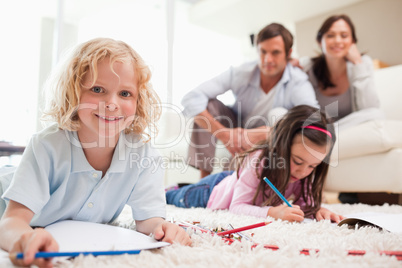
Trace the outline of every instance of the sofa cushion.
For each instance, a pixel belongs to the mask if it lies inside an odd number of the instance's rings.
[[[324,186],[324,190],[332,192],[377,192],[402,193],[402,181],[401,177],[402,171],[402,148],[396,148],[384,153],[367,155],[363,155],[359,157],[340,160],[339,165],[334,167],[332,165],[329,169],[327,178]]]
[[[389,67],[377,70],[374,73],[375,82],[378,95],[380,99],[380,107],[385,113],[387,119],[402,120],[402,107],[401,103],[402,97],[402,65],[397,65],[395,66]]]
[[[386,152],[394,148],[402,148],[402,121],[392,120],[372,120],[350,128],[341,131],[338,135],[331,159],[331,165],[336,166],[338,161],[345,159]]]

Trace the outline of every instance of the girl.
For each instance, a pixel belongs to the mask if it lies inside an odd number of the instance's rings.
[[[147,234],[153,233],[156,239],[169,242],[177,241],[188,246],[192,241],[182,228],[165,221],[165,200],[163,186],[163,172],[160,167],[154,174],[150,168],[144,168],[131,159],[142,159],[147,158],[151,161],[157,161],[160,156],[144,139],[145,129],[153,128],[153,124],[160,114],[159,99],[150,84],[151,72],[141,57],[129,46],[123,42],[110,39],[99,38],[86,42],[76,48],[52,85],[54,92],[46,115],[58,122],[33,136],[13,177],[11,184],[2,197],[9,202],[0,222],[0,247],[10,252],[24,252],[24,260],[13,260],[13,264],[26,266],[33,264],[43,267],[52,267],[51,259],[34,259],[34,254],[39,251],[58,251],[58,245],[52,236],[44,229],[34,227],[42,227],[58,221],[67,219],[103,223],[111,222],[118,216],[126,204],[131,207],[137,231]]]
[[[320,206],[322,197],[322,189],[328,169],[328,165],[333,146],[335,142],[335,135],[333,126],[318,109],[304,105],[300,105],[293,108],[281,119],[276,123],[267,141],[258,145],[237,158],[237,171],[233,173],[223,172],[206,177],[196,184],[183,187],[176,190],[171,190],[166,192],[167,203],[182,207],[207,207],[213,209],[228,209],[235,213],[263,217],[270,216],[277,219],[302,222],[305,217],[315,216],[316,220],[328,219],[338,222],[344,217],[335,214]],[[284,206],[281,200],[264,181],[264,177],[268,178],[287,199],[293,199],[293,207]]]

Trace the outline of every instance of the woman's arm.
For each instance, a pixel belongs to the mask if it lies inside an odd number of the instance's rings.
[[[350,85],[354,94],[354,105],[356,110],[360,110],[368,108],[379,108],[380,104],[379,98],[376,90],[374,78],[374,70],[372,61],[370,57],[364,54],[361,58],[361,62],[354,64],[351,62],[348,63],[348,76]]]

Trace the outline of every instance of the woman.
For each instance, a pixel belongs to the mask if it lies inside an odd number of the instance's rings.
[[[326,19],[318,32],[316,39],[323,53],[316,58],[305,58],[300,60],[300,64],[307,74],[315,90],[317,99],[321,107],[338,122],[340,127],[344,128],[348,126],[355,125],[371,119],[383,118],[382,112],[378,110],[379,104],[379,99],[376,92],[373,74],[374,73],[372,59],[366,55],[361,55],[356,45],[357,40],[354,26],[348,15],[335,15]]]
[[[300,60],[300,64],[309,77],[309,79],[313,86],[321,109],[326,111],[336,122],[340,130],[374,119],[383,119],[384,115],[379,109],[379,99],[375,88],[373,64],[371,58],[366,55],[361,55],[356,45],[357,39],[354,26],[350,18],[346,15],[335,15],[326,19],[317,33],[316,40],[321,49],[322,54],[314,58],[304,58]],[[358,198],[356,193],[340,193],[339,198],[342,203],[355,203],[359,202]]]

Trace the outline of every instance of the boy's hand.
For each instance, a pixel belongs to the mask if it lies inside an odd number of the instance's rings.
[[[316,214],[316,218],[318,221],[323,220],[330,220],[335,222],[338,223],[342,220],[344,219],[344,217],[340,215],[336,214],[325,208],[321,207],[317,213]]]
[[[153,232],[154,236],[155,239],[170,243],[177,242],[183,245],[189,246],[192,242],[189,236],[184,229],[175,224],[165,221],[156,226],[156,227]]]
[[[10,259],[14,265],[21,266],[29,266],[33,264],[39,267],[53,267],[52,259],[47,259],[41,258],[35,259],[35,254],[40,251],[46,251],[51,252],[58,251],[59,247],[57,243],[50,233],[41,228],[37,228],[29,232],[24,233],[14,244],[10,252]],[[14,255],[21,252],[24,254],[24,258],[17,260]]]
[[[269,208],[267,216],[274,217],[272,218],[286,220],[290,222],[295,222],[293,221],[302,222],[304,219],[304,213],[300,208],[299,206],[295,205],[292,206],[294,207],[290,207],[286,205],[282,205],[278,206]]]

